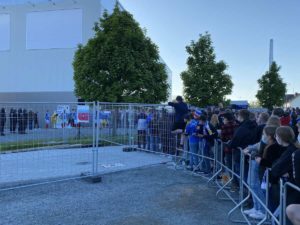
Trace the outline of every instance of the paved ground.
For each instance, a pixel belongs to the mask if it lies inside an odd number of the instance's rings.
[[[71,138],[75,138],[78,137],[79,129],[77,128],[73,128],[55,129],[51,128],[47,129],[42,128],[44,129],[40,129],[26,130],[26,134],[10,133],[8,129],[5,130],[5,136],[0,136],[0,146],[2,142],[3,143],[15,143],[29,141],[40,141],[42,142],[54,140],[65,140],[65,141]],[[80,136],[83,137],[92,137],[93,135],[93,128],[91,127],[81,127],[80,130]],[[100,137],[103,136],[112,136],[112,129],[104,128],[99,129]],[[128,129],[119,128],[116,132],[117,132],[117,135],[124,136],[128,133]]]
[[[207,187],[206,182],[200,178],[193,176],[188,173],[181,171],[177,171],[166,165],[158,165],[149,167],[130,170],[103,175],[103,183],[91,184],[81,180],[53,184],[22,189],[11,191],[0,192],[0,225],[31,225],[35,224],[50,225],[57,224],[66,225],[231,225],[226,216],[232,206],[231,202],[217,201],[215,195],[215,189]]]
[[[44,150],[24,152],[4,154],[0,154],[0,186],[7,186],[8,183],[19,182],[28,182],[36,180],[56,178],[72,176],[79,176],[82,174],[87,174],[92,172],[92,165],[93,159],[92,148],[80,148],[78,149],[60,149]],[[121,147],[104,147],[99,148],[98,157],[98,173],[105,173],[135,168],[143,166],[156,164],[170,161],[170,159],[164,156],[142,152],[123,152]]]

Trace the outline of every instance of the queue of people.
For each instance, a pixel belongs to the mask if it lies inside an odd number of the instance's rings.
[[[300,142],[300,114],[298,110],[285,110],[277,108],[271,113],[254,113],[245,109],[234,113],[229,109],[218,109],[212,112],[208,110],[201,110],[197,109],[191,112],[186,116],[187,120],[183,132],[188,141],[188,157],[185,159],[186,169],[208,176],[212,174],[212,164],[208,158],[213,156],[213,149],[216,139],[221,139],[225,144],[222,150],[224,155],[223,161],[227,168],[232,168],[236,174],[240,174],[240,164],[241,154],[245,154],[245,162],[243,166],[245,173],[244,179],[257,197],[252,196],[252,202],[248,203],[253,206],[243,212],[252,219],[263,220],[267,214],[265,208],[258,199],[262,202],[266,202],[266,189],[269,188],[269,201],[267,204],[268,209],[276,215],[278,213],[280,201],[279,180],[282,179],[297,185],[300,187],[299,177],[300,171],[299,166]],[[291,220],[287,224],[299,224],[300,206],[300,193],[289,188],[287,198],[287,214]],[[235,175],[231,185],[232,192],[239,190],[239,182]],[[223,179],[228,180],[228,173],[224,172]],[[265,184],[268,176],[270,184]]]
[[[1,136],[5,136],[5,128],[7,128],[8,129],[10,133],[14,133],[25,134],[27,129],[31,130],[39,128],[38,116],[38,112],[34,112],[31,110],[28,111],[25,109],[20,108],[18,109],[11,108],[9,114],[7,115],[5,108],[1,108],[0,113],[0,134]]]

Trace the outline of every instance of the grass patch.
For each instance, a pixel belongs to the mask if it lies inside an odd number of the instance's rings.
[[[22,151],[27,150],[44,148],[48,147],[51,148],[72,147],[72,146],[77,147],[91,147],[93,144],[93,138],[91,137],[81,137],[80,139],[74,138],[70,138],[63,140],[64,139],[44,140],[37,140],[23,141],[17,142],[1,143],[0,146],[0,152],[13,151]],[[104,146],[108,146],[127,145],[128,143],[128,137],[124,136],[113,136],[115,137],[107,136],[102,136],[104,137],[99,137],[99,141],[98,145],[102,147]]]

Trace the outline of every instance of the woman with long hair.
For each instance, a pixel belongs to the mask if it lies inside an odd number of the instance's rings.
[[[221,129],[220,122],[219,124],[219,119],[217,114],[213,114],[211,117],[210,123],[212,123],[210,124],[214,126],[213,127],[217,130]]]
[[[283,152],[283,147],[280,146],[277,142],[275,137],[276,133],[276,131],[278,127],[272,126],[266,126],[263,131],[263,136],[262,138],[266,146],[262,153],[262,154],[256,156],[255,159],[259,166],[259,170],[258,171],[260,183],[266,181],[263,178],[266,173],[266,169],[271,168],[280,157]],[[272,196],[269,198],[270,200],[269,208],[273,211],[275,210],[277,206],[277,202],[273,203],[273,199],[276,199],[277,196],[274,197]]]
[[[272,184],[271,193],[275,204],[279,206],[279,198],[280,194],[279,189],[279,178],[283,178],[287,181],[292,181],[293,173],[293,169],[292,156],[295,151],[300,147],[298,142],[295,141],[295,136],[294,132],[292,128],[287,126],[282,126],[277,128],[275,136],[277,143],[282,146],[283,152],[277,162],[273,164],[270,173],[270,183]],[[287,201],[287,205],[288,205],[294,202],[293,196],[288,194]]]

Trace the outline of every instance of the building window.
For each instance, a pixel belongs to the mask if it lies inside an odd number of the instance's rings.
[[[0,14],[0,51],[6,51],[10,49],[10,15],[8,14]]]
[[[71,10],[60,10],[52,11],[32,12],[27,14],[26,23],[26,47],[28,50],[35,49],[52,49],[73,48],[77,47],[77,45],[82,43],[82,9],[73,9]]]

